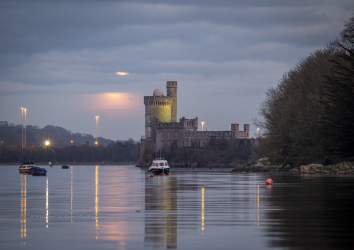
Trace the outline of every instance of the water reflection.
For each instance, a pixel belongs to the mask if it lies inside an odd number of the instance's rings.
[[[98,214],[99,212],[99,166],[98,164],[95,168],[95,223],[96,235],[96,239],[98,239],[99,220]]]
[[[25,245],[26,243],[25,238],[26,240],[26,232],[27,214],[27,174],[21,174],[21,214],[20,218],[21,228],[21,236],[20,234],[21,241],[20,245]]]
[[[155,177],[147,179],[145,183],[145,236],[144,241],[146,247],[160,248],[165,247],[171,249],[177,248],[177,176],[155,176]]]
[[[204,231],[204,187],[202,187],[201,190],[202,197],[201,202],[202,211],[201,214],[201,230]]]
[[[73,166],[71,166],[71,224],[73,221]]]
[[[302,176],[296,177],[290,176],[276,176],[274,180],[275,185],[271,188],[267,190],[267,199],[271,207],[268,211],[267,216],[271,222],[266,232],[269,240],[269,246],[274,247],[313,249],[353,249],[354,244],[353,221],[352,210],[354,206],[354,183],[353,178],[344,177],[306,176]]]
[[[49,199],[48,184],[48,176],[46,179],[46,228],[48,228],[49,214],[49,208],[48,210],[49,203]]]

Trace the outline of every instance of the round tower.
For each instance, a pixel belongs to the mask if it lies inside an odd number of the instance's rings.
[[[171,98],[164,96],[162,90],[156,89],[153,94],[153,96],[144,96],[145,112],[145,139],[156,139],[156,133],[155,118],[159,119],[160,122],[171,122],[171,110],[172,102]]]
[[[167,91],[167,96],[172,98],[171,116],[171,122],[177,122],[177,81],[167,81],[166,87]]]

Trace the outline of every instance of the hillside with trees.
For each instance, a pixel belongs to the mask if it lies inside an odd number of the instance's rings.
[[[103,162],[120,163],[136,163],[140,155],[140,144],[131,139],[124,141],[115,141],[99,137],[98,140],[98,146],[94,144],[96,139],[91,135],[78,133],[73,133],[61,127],[49,125],[41,129],[37,126],[27,126],[27,146],[22,151],[22,125],[9,124],[4,121],[0,123],[0,163],[20,163],[24,161],[33,161],[37,163],[45,163],[49,162],[58,163],[83,163],[85,164]],[[50,140],[51,144],[48,146],[43,145],[45,140]]]
[[[68,130],[58,126],[48,125],[43,128],[39,128],[38,126],[26,125],[26,136],[27,146],[39,146],[44,145],[44,140],[50,140],[53,146],[62,147],[72,145],[94,144],[96,138],[89,134],[73,133]],[[16,125],[12,123],[8,123],[7,121],[0,121],[0,143],[8,145],[22,145],[22,124]],[[99,144],[107,145],[115,141],[112,140],[99,137],[98,140]]]
[[[261,129],[260,150],[261,156],[267,156],[275,163],[289,164],[294,167],[302,164],[319,163],[326,165],[346,161],[354,161],[354,40],[354,16],[352,16],[341,33],[339,38],[329,43],[326,47],[316,50],[307,57],[302,59],[290,70],[284,74],[277,86],[268,90],[266,96],[259,109],[259,118],[255,119],[255,125]]]

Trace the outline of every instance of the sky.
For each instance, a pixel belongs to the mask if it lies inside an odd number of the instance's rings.
[[[178,117],[195,118],[205,122],[204,129],[216,131],[231,130],[231,123],[238,123],[243,130],[243,124],[250,124],[252,137],[257,132],[252,120],[258,116],[258,109],[269,88],[277,86],[283,74],[295,66],[298,61],[317,49],[323,48],[331,40],[337,37],[354,11],[354,1],[350,0],[253,0],[197,0],[115,1],[103,0],[97,1],[11,0],[0,0],[0,120],[16,124],[22,124],[21,106],[27,108],[27,124],[42,127],[49,125],[59,126],[75,132],[96,135],[96,121],[95,116],[99,116],[98,125],[98,135],[113,140],[140,139],[144,132],[144,111],[143,96],[151,96],[155,89],[162,89],[166,94],[166,81],[178,81]],[[117,72],[127,72],[127,75],[118,75]]]

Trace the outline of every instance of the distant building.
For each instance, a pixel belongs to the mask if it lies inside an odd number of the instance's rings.
[[[231,124],[231,130],[227,131],[198,131],[198,117],[191,119],[187,119],[183,116],[177,123],[177,81],[167,81],[166,88],[167,95],[164,97],[163,90],[157,89],[153,92],[153,96],[144,96],[145,114],[145,136],[142,136],[142,156],[144,153],[149,155],[157,152],[161,149],[169,149],[174,142],[177,147],[191,146],[192,144],[198,147],[203,147],[209,142],[211,138],[215,139],[219,139],[223,138],[229,141],[232,139],[245,139],[249,138],[250,124],[244,124],[244,131],[239,131],[239,124],[235,123]]]

